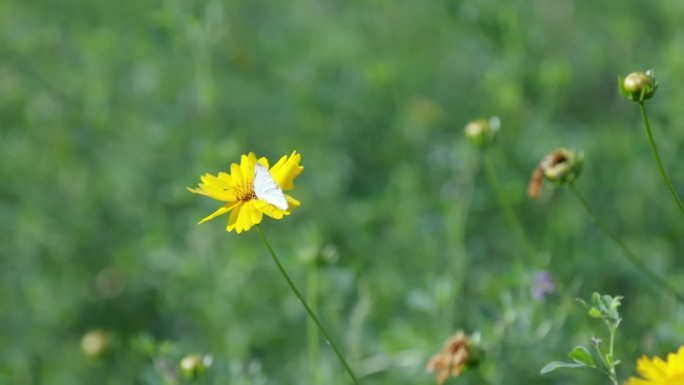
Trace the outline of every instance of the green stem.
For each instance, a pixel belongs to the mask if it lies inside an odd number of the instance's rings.
[[[532,244],[526,234],[525,230],[511,206],[502,188],[496,173],[496,168],[488,152],[484,154],[485,166],[488,180],[493,189],[500,206],[503,211],[505,216],[509,222],[509,224],[517,234],[520,239],[524,244],[528,251],[532,255],[536,257],[537,253],[535,248]]]
[[[599,347],[598,344],[593,344],[595,351],[596,349],[597,354],[606,368],[610,369],[610,366],[604,356],[603,353]],[[611,375],[609,371],[596,367],[608,376],[611,377]]]
[[[617,330],[617,326],[611,324],[606,321],[606,323],[609,329],[610,333],[609,349],[610,363],[609,369],[610,371],[611,379],[614,385],[619,385],[615,368],[614,345],[615,335]]]
[[[277,257],[261,228],[260,225],[256,225],[260,235],[277,267],[287,282],[289,286],[305,309],[309,316],[314,322],[324,337],[329,346],[333,349],[337,357],[353,381],[354,384],[359,385],[359,383],[353,372],[348,364],[341,354],[337,347],[332,341],[325,329],[323,327],[318,319],[292,281]]]
[[[318,336],[318,331],[315,324],[311,318],[308,318],[307,327],[307,337],[309,356],[309,360],[311,380],[311,385],[317,385],[321,383],[320,372],[320,356]],[[318,275],[318,269],[315,264],[311,264],[308,269],[307,274],[307,300],[313,312],[317,312]]]
[[[684,215],[684,205],[678,196],[662,164],[659,153],[656,146],[650,126],[644,102],[643,101],[639,103],[642,117],[650,145],[652,151],[663,179],[665,182],[672,196],[679,208],[681,213]]]
[[[631,251],[608,227],[604,222],[599,219],[582,194],[578,190],[573,182],[569,183],[571,190],[597,226],[624,251],[624,254],[632,265],[646,275],[658,287],[665,292],[670,294],[680,303],[684,304],[684,295],[663,278],[654,272]]]

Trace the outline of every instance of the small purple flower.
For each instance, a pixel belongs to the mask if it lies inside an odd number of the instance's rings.
[[[546,271],[540,271],[535,274],[534,283],[531,289],[531,293],[534,298],[540,301],[543,301],[546,294],[552,293],[555,291],[555,287],[552,281],[550,274]]]

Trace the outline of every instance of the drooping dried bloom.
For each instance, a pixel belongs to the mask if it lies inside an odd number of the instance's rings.
[[[456,377],[460,376],[464,371],[466,365],[471,358],[471,352],[470,347],[471,343],[469,337],[460,329],[456,334],[447,340],[442,351],[433,356],[428,363],[427,368],[430,372],[436,372],[436,383],[440,385],[444,383],[450,375]]]
[[[555,150],[550,154],[543,158],[533,173],[530,181],[528,185],[528,196],[533,199],[537,198],[541,190],[544,178],[554,183],[559,184],[569,183],[579,176],[582,168],[583,159],[582,155],[563,148],[560,148]]]
[[[639,378],[631,377],[624,385],[679,385],[684,384],[684,346],[681,346],[677,353],[672,353],[668,354],[667,361],[664,361],[658,357],[651,359],[644,356],[637,361],[637,370],[643,378]]]

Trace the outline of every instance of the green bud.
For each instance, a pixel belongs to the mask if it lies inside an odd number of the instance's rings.
[[[187,355],[181,359],[179,366],[180,368],[180,372],[187,378],[192,380],[196,379],[206,371],[210,367],[213,360],[212,356],[208,355],[193,354]]]
[[[110,339],[106,332],[102,330],[98,329],[88,331],[82,338],[81,341],[81,348],[86,356],[94,358],[101,357],[106,354],[110,347],[111,343]]]
[[[601,318],[602,316],[602,312],[598,309],[594,307],[592,307],[591,309],[590,307],[588,314],[590,317],[597,318]]]
[[[336,264],[339,259],[339,249],[333,244],[329,244],[319,249],[318,247],[311,247],[303,248],[299,253],[299,259],[307,265],[321,267]]]
[[[475,147],[482,148],[488,147],[494,143],[497,134],[500,128],[500,120],[497,116],[493,116],[489,120],[483,119],[476,120],[469,123],[465,126],[464,131],[465,136]]]
[[[619,77],[619,87],[621,95],[632,101],[639,102],[652,98],[658,86],[658,83],[655,78],[653,70],[649,70],[645,72],[632,72],[626,78]]]

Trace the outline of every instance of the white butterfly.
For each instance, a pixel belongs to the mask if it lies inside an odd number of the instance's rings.
[[[254,191],[257,197],[273,205],[282,210],[287,210],[289,206],[282,190],[275,181],[266,167],[257,162],[255,168],[254,181],[253,185]]]

